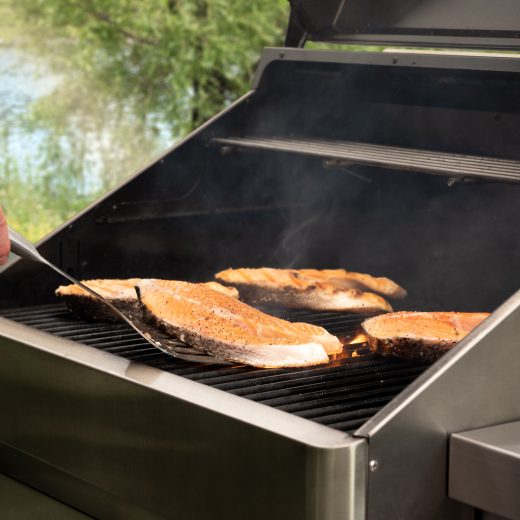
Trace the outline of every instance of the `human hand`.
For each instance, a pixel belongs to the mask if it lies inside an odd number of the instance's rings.
[[[10,243],[8,233],[8,228],[7,221],[0,207],[0,265],[4,264],[8,261],[10,248]]]

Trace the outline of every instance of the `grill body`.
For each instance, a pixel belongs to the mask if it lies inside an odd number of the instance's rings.
[[[54,337],[42,337],[30,330],[2,319],[4,362],[0,378],[8,385],[10,397],[3,405],[6,419],[2,421],[2,467],[5,472],[81,510],[100,518],[211,518],[242,517],[246,512],[250,518],[338,518],[363,515],[366,443],[342,433],[153,368]],[[24,343],[7,338],[24,338]]]
[[[39,251],[79,278],[145,276],[197,280],[210,279],[215,271],[231,266],[340,267],[393,277],[410,291],[401,308],[427,310],[496,311],[482,326],[431,367],[369,357],[346,358],[325,369],[256,372],[245,369],[191,368],[152,351],[116,325],[103,331],[69,320],[57,306],[52,292],[62,281],[42,266],[19,261],[0,275],[1,339],[2,408],[7,418],[0,427],[1,461],[8,474],[87,513],[102,517],[147,518],[296,518],[331,520],[394,518],[454,519],[471,517],[473,509],[446,497],[447,450],[449,433],[519,418],[516,345],[518,296],[510,297],[520,284],[516,222],[520,220],[517,136],[520,132],[520,65],[518,60],[267,49],[250,92],[134,177],[41,242]],[[335,328],[334,316],[317,316]],[[497,167],[507,163],[507,180]],[[408,159],[421,165],[416,172]],[[389,149],[393,160],[383,162]],[[353,333],[348,327],[333,332]]]

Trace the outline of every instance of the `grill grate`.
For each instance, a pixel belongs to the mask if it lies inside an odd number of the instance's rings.
[[[352,432],[365,422],[425,370],[426,364],[384,358],[371,353],[361,345],[346,347],[343,355],[326,366],[289,369],[260,369],[251,367],[200,365],[174,359],[145,342],[137,333],[124,324],[93,323],[74,319],[62,304],[57,304],[1,311],[1,316],[52,334],[85,344],[136,361],[144,363],[175,374],[311,420],[345,432]],[[329,313],[298,310],[281,312],[272,310],[270,312],[291,321],[304,321],[325,327],[330,332],[344,338],[353,337],[359,329],[359,325],[365,316],[341,313]]]

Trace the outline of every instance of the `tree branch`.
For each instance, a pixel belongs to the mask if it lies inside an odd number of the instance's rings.
[[[108,14],[99,12],[92,10],[87,10],[88,14],[100,21],[101,21],[109,25],[116,31],[128,39],[140,44],[151,46],[157,46],[159,42],[155,40],[133,34],[133,33],[118,25]]]

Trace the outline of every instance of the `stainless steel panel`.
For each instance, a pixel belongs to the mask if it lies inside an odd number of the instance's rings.
[[[489,58],[480,56],[445,55],[417,53],[406,54],[398,52],[353,52],[321,50],[311,50],[287,48],[273,48],[264,48],[251,88],[256,89],[261,81],[264,70],[274,61],[282,60],[287,61],[301,61],[331,63],[342,63],[362,65],[401,67],[481,70],[498,71],[509,71],[516,72],[520,71],[520,60],[513,55],[509,58],[493,58],[491,53]]]
[[[476,517],[474,518],[479,518],[479,520],[509,520],[504,517],[487,512],[483,511],[479,511],[479,512],[481,516],[480,517]]]
[[[451,433],[520,419],[520,308],[520,294],[518,292],[455,348],[436,363],[355,433],[369,440],[369,457],[374,471],[369,472],[368,489],[368,516],[370,520],[406,518],[436,519],[441,520],[472,518],[472,508],[449,498],[447,494],[448,446]]]
[[[68,503],[97,517],[130,518],[122,511],[134,508],[144,513],[141,517],[212,519],[225,518],[335,520],[360,519],[365,518],[366,442],[317,424],[176,376],[0,319],[1,392],[0,403],[3,419],[0,425],[0,464],[14,474],[23,470],[25,480],[46,473],[52,477],[38,479],[38,487],[50,485],[54,494],[65,488]]]
[[[54,520],[79,520],[91,518],[83,514],[62,504],[51,498],[19,482],[0,474],[0,511],[2,520],[33,520],[37,519]]]
[[[394,40],[413,46],[448,47],[464,47],[518,49],[519,43],[517,34],[520,6],[516,0],[501,0],[499,10],[497,5],[483,0],[423,0],[419,2],[406,0],[378,0],[376,10],[373,3],[357,0],[343,1],[334,21],[335,32],[333,39],[345,42],[362,41],[375,45]]]
[[[414,47],[419,45],[438,48],[442,46],[453,47],[501,48],[518,49],[519,45],[518,33],[520,6],[516,0],[500,0],[499,4],[483,0],[379,0],[375,1],[359,0],[291,0],[291,21],[289,31],[293,26],[293,34],[300,32],[309,40],[344,43],[361,42],[372,45],[380,45],[389,41],[400,41]],[[299,45],[298,39],[293,36],[290,40]]]
[[[496,426],[452,434],[450,441],[449,464],[449,496],[455,499],[493,513],[516,520],[520,519],[520,496],[518,492],[520,483],[520,421]]]

